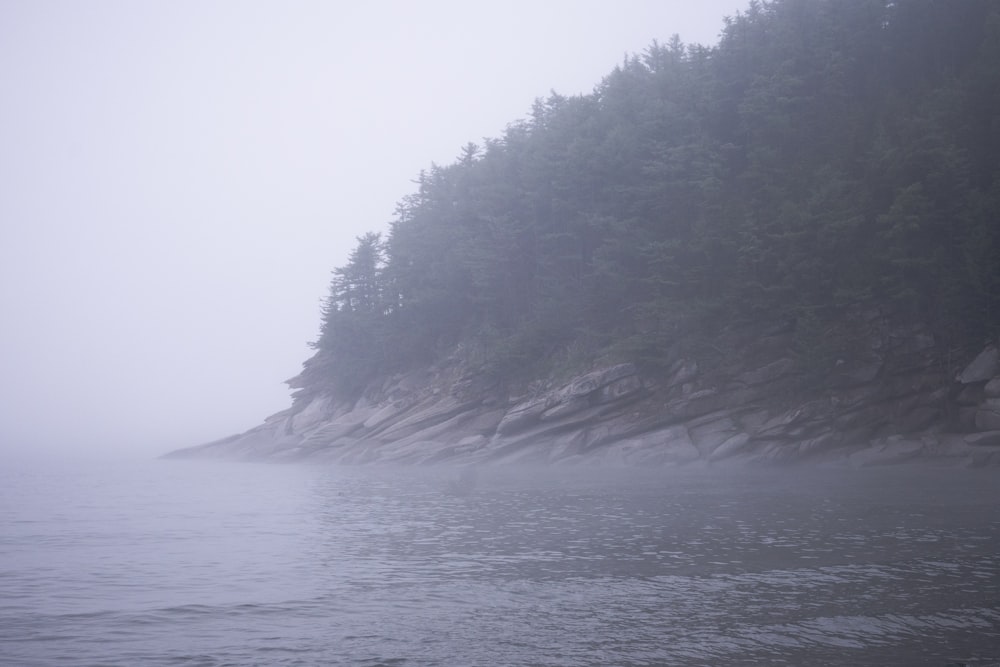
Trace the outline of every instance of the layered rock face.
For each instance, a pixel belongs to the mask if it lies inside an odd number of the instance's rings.
[[[324,396],[297,404],[246,433],[169,454],[173,457],[216,457],[275,461],[310,460],[349,463],[565,463],[603,465],[666,466],[734,460],[765,462],[837,461],[856,466],[888,464],[920,459],[955,465],[1000,465],[1000,353],[993,343],[973,358],[950,365],[934,337],[918,327],[892,330],[872,318],[867,347],[848,360],[837,359],[835,373],[818,380],[810,376],[801,351],[796,355],[790,332],[733,332],[719,336],[712,345],[718,353],[710,360],[678,357],[667,373],[643,374],[632,363],[610,364],[564,382],[538,386],[521,396],[506,396],[496,384],[464,370],[459,362],[392,377],[352,403]]]

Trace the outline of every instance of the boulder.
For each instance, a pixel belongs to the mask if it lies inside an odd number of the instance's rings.
[[[1000,355],[996,346],[990,345],[985,349],[958,375],[957,379],[960,383],[965,384],[988,381],[1000,374]]]
[[[985,397],[984,388],[981,384],[970,384],[962,387],[961,391],[957,394],[953,400],[955,404],[962,406],[976,406]]]
[[[983,447],[1000,447],[1000,430],[993,430],[984,432],[966,435],[963,439],[966,443],[972,446]]]
[[[740,413],[736,416],[740,429],[751,434],[755,433],[761,429],[762,425],[768,421],[769,417],[769,412],[765,409],[761,408]]]
[[[391,403],[379,409],[366,419],[364,423],[365,429],[371,431],[380,427],[393,420],[397,419],[414,405],[414,401],[403,399]]]
[[[634,365],[630,363],[624,363],[588,373],[575,379],[559,389],[520,403],[511,409],[498,426],[498,434],[508,435],[525,429],[540,421],[553,422],[587,409],[599,403],[608,403],[636,393],[642,386]]]
[[[325,396],[316,398],[311,401],[300,411],[292,417],[291,424],[293,431],[300,433],[323,422],[328,419],[334,408],[334,402],[332,398]]]
[[[688,432],[693,443],[704,458],[709,459],[714,451],[737,434],[737,426],[729,416],[724,414],[714,415],[710,418],[695,420],[688,424]]]
[[[800,418],[800,411],[792,409],[773,416],[761,423],[754,433],[755,437],[767,439],[781,439],[784,433],[793,425],[799,422]]]
[[[686,360],[682,359],[675,363],[670,372],[671,376],[666,386],[681,385],[687,383],[698,375],[699,367],[697,362],[693,360]]]
[[[903,414],[898,416],[894,419],[894,423],[897,429],[904,433],[910,433],[922,430],[940,421],[943,416],[943,411],[938,406],[916,406]]]
[[[730,437],[713,449],[711,453],[708,457],[710,461],[715,461],[730,457],[744,450],[751,439],[747,433],[738,433]]]
[[[497,426],[497,433],[503,435],[514,433],[538,422],[541,416],[548,407],[545,397],[518,404],[508,411]]]
[[[1000,430],[1000,398],[988,398],[981,403],[975,415],[975,425],[977,429],[981,431]]]
[[[544,411],[539,416],[539,421],[551,421],[574,414],[590,407],[589,395],[577,395],[567,397]]]

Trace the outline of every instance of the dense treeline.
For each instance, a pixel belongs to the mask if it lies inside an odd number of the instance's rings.
[[[416,191],[401,203],[387,235],[367,234],[334,275],[314,356],[295,383],[303,393],[356,391],[374,376],[460,350],[467,362],[504,377],[537,373],[554,360],[571,363],[610,353],[648,365],[663,364],[678,346],[698,344],[727,323],[766,320],[791,323],[809,348],[830,348],[851,343],[844,314],[875,308],[930,323],[957,344],[997,330],[1000,318],[1000,5],[994,0],[777,0],[756,3],[727,20],[718,46],[686,46],[676,37],[622,63],[589,95],[538,100],[527,119],[511,124],[502,137],[466,146],[455,163],[421,173]]]

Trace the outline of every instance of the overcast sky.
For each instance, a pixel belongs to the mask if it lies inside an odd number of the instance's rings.
[[[298,372],[318,329],[320,305],[333,268],[343,263],[358,234],[385,229],[399,200],[414,189],[412,179],[432,162],[451,163],[464,143],[499,136],[508,122],[525,117],[537,96],[588,93],[624,56],[677,33],[687,43],[716,44],[724,17],[745,6],[740,0],[631,0],[379,1],[357,2],[289,0],[0,0],[0,452],[116,449],[151,455],[243,431],[291,404],[284,381]]]

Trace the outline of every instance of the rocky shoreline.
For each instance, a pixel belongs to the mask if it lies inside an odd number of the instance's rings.
[[[389,378],[353,402],[322,395],[300,401],[245,433],[167,454],[171,458],[197,457],[265,461],[311,461],[350,464],[529,463],[613,466],[670,466],[734,461],[762,463],[828,462],[860,467],[918,461],[957,466],[1000,465],[1000,354],[995,342],[954,367],[942,361],[945,355],[935,337],[920,327],[894,328],[872,316],[866,323],[872,333],[863,355],[836,361],[836,370],[816,388],[804,388],[804,361],[790,352],[794,345],[789,331],[732,331],[714,341],[720,357],[713,362],[679,356],[667,372],[653,377],[630,363],[608,364],[568,380],[535,386],[521,396],[506,396],[496,385],[455,361]]]

